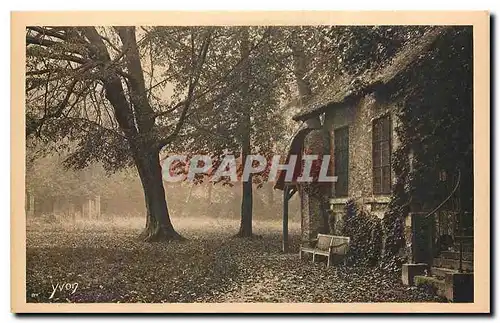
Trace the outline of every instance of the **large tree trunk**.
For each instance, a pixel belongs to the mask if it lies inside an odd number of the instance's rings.
[[[122,82],[117,74],[109,74],[103,81],[107,99],[113,106],[118,123],[130,144],[134,161],[138,171],[144,191],[147,214],[146,227],[140,237],[146,241],[163,241],[182,238],[175,230],[170,221],[163,183],[159,155],[160,147],[156,143],[153,129],[155,124],[154,111],[151,107],[148,100],[135,32],[135,27],[115,27],[118,34],[123,44],[124,58],[130,76],[128,80],[130,84],[130,102],[128,101],[123,88]],[[105,62],[109,62],[111,58],[104,43],[95,28],[85,27],[86,36],[96,47],[98,57]]]
[[[144,191],[147,214],[146,226],[140,237],[144,240],[150,242],[174,240],[178,240],[183,239],[175,230],[170,220],[168,209],[162,178],[160,162],[158,153],[147,151],[136,157],[136,164]]]
[[[242,182],[242,194],[241,213],[241,217],[240,228],[237,236],[242,237],[251,237],[252,235],[253,198],[252,181],[252,174],[250,174],[248,181]],[[244,161],[249,152],[250,144],[249,146],[249,139],[248,142],[244,147],[242,154]]]
[[[247,156],[251,154],[251,99],[248,92],[249,85],[248,84],[250,78],[249,71],[250,67],[249,60],[249,42],[248,27],[243,27],[241,41],[241,55],[244,62],[241,74],[241,77],[243,82],[241,88],[242,107],[241,134],[241,143],[242,163],[244,166]],[[252,211],[253,203],[252,180],[252,174],[250,174],[248,180],[243,182],[242,187],[241,218],[240,229],[237,236],[242,237],[252,237]]]

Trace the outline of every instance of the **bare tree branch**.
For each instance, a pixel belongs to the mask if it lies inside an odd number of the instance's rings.
[[[114,27],[122,41],[125,61],[130,76],[128,79],[130,83],[130,96],[136,116],[138,127],[140,131],[149,132],[154,125],[154,112],[149,103],[147,95],[143,71],[140,59],[140,54],[138,49],[135,31],[135,27]]]
[[[32,26],[28,26],[27,29],[35,31],[42,35],[46,35],[48,36],[57,38],[65,41],[68,39],[66,34],[62,34],[53,29],[51,29],[44,27]]]
[[[75,121],[77,121],[89,124],[100,129],[113,134],[123,139],[127,139],[126,138],[123,134],[119,132],[115,129],[110,128],[106,127],[100,123],[97,122],[86,118],[68,117],[68,120]]]
[[[45,121],[52,118],[56,118],[61,116],[64,110],[67,106],[69,102],[71,96],[79,80],[74,79],[70,85],[69,85],[65,96],[59,104],[55,107],[51,109],[47,109],[47,98],[48,90],[45,91],[45,97],[44,99],[45,103],[44,108],[45,112],[43,116],[40,120],[33,123],[27,127],[27,136],[28,136],[36,132],[40,135],[41,129]]]
[[[136,137],[137,133],[137,129],[133,117],[133,112],[130,108],[129,102],[126,98],[122,83],[119,77],[111,71],[106,77],[103,77],[103,82],[106,93],[106,97],[112,105],[115,112],[116,119],[128,138]],[[105,44],[97,31],[94,27],[82,27],[81,29],[86,38],[94,45],[93,54],[97,56],[102,61],[108,64],[111,60]]]
[[[120,49],[113,44],[109,38],[102,35],[99,36],[114,50],[119,53],[121,53]]]
[[[220,78],[216,82],[212,83],[210,87],[208,87],[201,93],[194,98],[198,99],[211,92],[218,85],[226,81],[228,77],[244,63],[249,58],[245,57],[241,57],[239,61]],[[249,55],[254,51],[259,48],[262,43],[270,36],[271,29],[268,27],[266,31],[259,41],[254,45],[250,48]],[[160,81],[148,89],[146,91],[151,91],[156,87],[168,82],[168,79],[163,79],[165,80]],[[157,116],[161,116],[166,115],[162,112],[158,112]],[[175,107],[179,107],[178,103]],[[180,104],[181,104],[185,101],[181,101]]]
[[[174,129],[171,134],[167,136],[164,140],[160,140],[158,149],[160,149],[164,146],[169,143],[177,136],[181,129],[185,121],[187,113],[190,107],[193,100],[194,95],[194,91],[198,83],[201,73],[202,68],[205,62],[208,51],[209,46],[211,39],[211,35],[212,33],[210,29],[205,36],[202,46],[201,46],[197,61],[197,66],[195,70],[194,80],[192,76],[191,76],[186,100],[184,102],[184,107]]]
[[[51,52],[46,50],[44,51],[39,50],[35,51],[31,51],[27,48],[27,54],[34,57],[42,57],[44,58],[65,61],[69,61],[74,62],[80,64],[85,64],[91,61],[87,59],[82,57],[81,57],[64,53]]]

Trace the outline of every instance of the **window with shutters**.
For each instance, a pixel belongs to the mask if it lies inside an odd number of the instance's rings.
[[[337,181],[335,184],[335,193],[336,197],[344,197],[348,196],[348,179],[349,157],[349,129],[347,126],[334,130],[334,164],[335,176],[337,176]]]
[[[392,129],[390,115],[386,115],[374,120],[372,124],[372,152],[373,174],[373,193],[376,195],[383,195],[391,193],[391,149]]]

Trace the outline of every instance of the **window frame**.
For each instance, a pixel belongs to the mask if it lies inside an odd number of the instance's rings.
[[[383,196],[392,194],[392,149],[393,133],[392,118],[389,112],[372,120],[372,187],[373,195]],[[388,162],[385,164],[383,163],[384,159],[383,147],[384,143],[388,143]],[[380,161],[379,160],[379,165],[375,166],[376,152],[378,152]],[[386,170],[388,177],[388,182],[384,182],[384,169]],[[376,126],[381,127],[380,133],[376,133]],[[388,122],[388,127],[385,126],[384,122]],[[388,133],[384,134],[385,129],[388,129]],[[379,176],[379,180],[377,182],[377,175]],[[375,137],[379,135],[379,138]]]
[[[334,176],[337,176],[337,180],[335,183],[335,197],[348,197],[349,191],[349,126],[347,125],[334,129]],[[345,192],[343,191],[339,195],[338,185],[339,181],[338,180],[339,176],[345,176]],[[338,173],[339,167],[337,167],[339,155],[341,156],[345,156],[343,162],[345,171]],[[338,141],[338,133],[342,133],[340,132],[345,132],[345,136],[344,140],[346,141],[344,146],[337,145]],[[343,155],[339,153],[340,151]]]

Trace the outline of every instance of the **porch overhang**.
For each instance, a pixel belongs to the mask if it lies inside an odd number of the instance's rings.
[[[292,139],[289,148],[286,159],[287,163],[290,159],[290,155],[297,155],[297,161],[301,160],[303,151],[304,141],[308,133],[316,129],[320,129],[322,125],[318,115],[316,115],[311,117],[304,121],[301,127]],[[286,172],[280,172],[275,184],[274,189],[285,190],[286,186],[290,187],[295,187],[296,183],[293,181],[289,182],[285,181]],[[297,178],[301,171],[301,162],[296,162],[294,170],[293,179]]]

